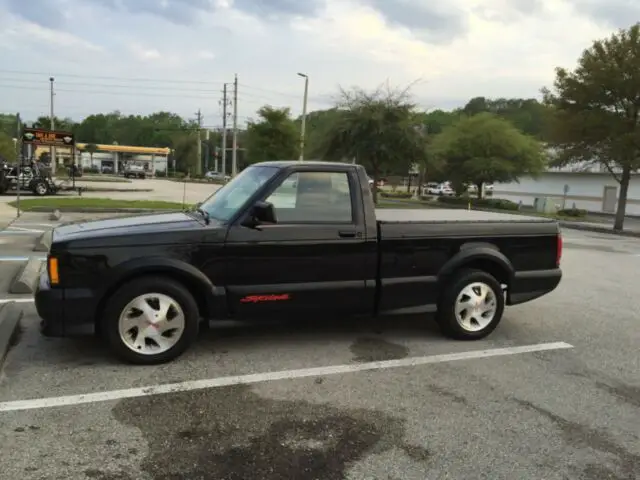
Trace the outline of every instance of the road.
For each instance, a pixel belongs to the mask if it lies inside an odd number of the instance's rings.
[[[468,479],[637,479],[640,471],[640,357],[639,298],[636,287],[640,262],[640,240],[566,230],[563,280],[558,290],[543,299],[507,310],[503,323],[487,340],[459,343],[443,338],[430,319],[410,317],[386,321],[330,319],[323,323],[215,328],[203,333],[195,348],[177,361],[161,367],[131,367],[115,362],[95,339],[45,339],[39,335],[34,307],[26,302],[21,340],[10,352],[0,380],[0,479],[97,479],[101,480],[236,479],[379,479],[383,480]],[[371,361],[382,361],[378,370],[369,369]],[[530,352],[517,351],[518,346],[533,346]],[[105,392],[101,399],[81,396]],[[31,398],[33,404],[10,403]],[[275,380],[268,372],[282,372]],[[539,350],[550,342],[552,350]]]
[[[92,198],[106,198],[140,200],[157,200],[177,202],[185,202],[191,204],[203,201],[218,189],[219,185],[211,183],[183,183],[160,179],[136,179],[128,183],[109,183],[76,181],[77,186],[83,186],[103,188],[116,188],[121,190],[134,189],[151,189],[151,192],[120,191],[116,192],[84,192],[82,196]],[[11,202],[16,199],[15,195],[0,195],[0,209],[3,203]],[[76,196],[76,193],[67,192],[57,194]],[[24,194],[23,198],[35,198],[29,194]]]

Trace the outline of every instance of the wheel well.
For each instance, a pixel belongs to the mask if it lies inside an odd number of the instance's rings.
[[[510,273],[504,266],[497,262],[489,259],[475,259],[464,263],[448,274],[444,280],[445,283],[459,271],[470,269],[480,270],[490,274],[502,285],[506,285],[508,289],[510,282]]]
[[[134,272],[122,279],[106,291],[98,304],[96,311],[99,315],[96,315],[96,326],[101,319],[101,315],[104,310],[104,306],[111,296],[124,284],[138,278],[149,276],[161,276],[169,278],[182,284],[193,296],[197,304],[199,313],[202,318],[209,318],[206,293],[199,282],[188,275],[178,271],[168,270],[152,270],[154,271]]]

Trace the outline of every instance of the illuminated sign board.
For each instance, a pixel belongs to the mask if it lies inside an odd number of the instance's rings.
[[[75,145],[74,135],[70,132],[45,130],[43,129],[25,128],[22,137],[23,143],[36,145],[57,146],[65,146],[69,147]]]

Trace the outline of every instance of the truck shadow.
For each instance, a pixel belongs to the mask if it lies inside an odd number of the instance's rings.
[[[279,346],[294,344],[299,347],[344,343],[348,344],[355,362],[377,361],[402,358],[409,355],[408,348],[393,342],[392,338],[413,339],[434,343],[443,343],[448,341],[441,333],[435,321],[431,317],[419,316],[398,316],[379,318],[336,318],[321,320],[295,320],[274,322],[218,323],[203,327],[198,339],[185,354],[182,358],[192,359],[214,353],[222,355],[261,348],[268,344]],[[34,348],[42,341],[46,342],[49,361],[53,355],[57,364],[77,367],[103,365],[121,365],[120,361],[112,356],[103,341],[93,335],[89,335],[65,339],[41,338],[39,333],[31,332],[31,345],[26,348]],[[174,361],[179,363],[181,359]]]

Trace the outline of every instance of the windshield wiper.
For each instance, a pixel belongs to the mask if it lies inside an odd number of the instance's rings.
[[[201,208],[197,208],[196,211],[202,215],[207,226],[208,225],[210,224],[210,217],[209,213]]]

